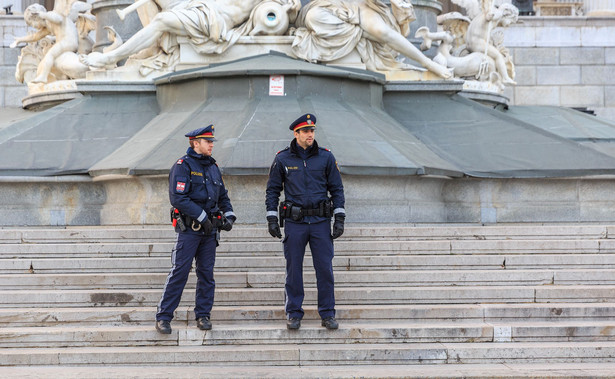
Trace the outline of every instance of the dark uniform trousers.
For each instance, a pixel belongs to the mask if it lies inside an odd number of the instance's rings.
[[[196,290],[196,298],[194,311],[197,319],[205,316],[209,317],[214,301],[215,284],[213,272],[214,268],[216,248],[216,234],[211,234],[207,236],[203,233],[189,230],[185,232],[178,232],[172,254],[172,267],[165,284],[162,297],[158,305],[157,319],[171,321],[175,310],[180,303],[182,292],[188,279],[193,260],[196,260],[197,281]]]
[[[333,241],[331,235],[331,221],[327,220],[316,223],[296,223],[287,220],[284,227],[285,237],[283,241],[286,263],[285,308],[288,318],[302,318],[304,314],[302,307],[304,296],[303,273],[303,264],[306,246],[309,242],[313,263],[317,279],[318,301],[318,311],[321,318],[334,317],[335,313],[334,278],[332,264],[334,254]]]

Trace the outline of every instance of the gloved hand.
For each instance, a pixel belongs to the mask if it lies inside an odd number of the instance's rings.
[[[231,216],[224,218],[224,222],[220,228],[222,230],[226,231],[230,231],[237,217]]]
[[[211,222],[207,216],[201,223],[202,229],[204,231],[205,235],[207,235],[211,234],[213,230],[213,226]]]
[[[344,230],[345,215],[341,213],[339,213],[335,215],[333,229],[332,238],[335,239],[339,237],[343,234]]]
[[[267,216],[269,234],[273,237],[282,238],[282,236],[278,221],[278,218],[275,216]]]

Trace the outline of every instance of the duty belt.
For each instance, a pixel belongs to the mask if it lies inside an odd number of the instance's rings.
[[[305,216],[324,216],[324,212],[319,208],[313,208],[309,209],[303,208],[301,210],[302,215]]]
[[[294,221],[298,222],[302,220],[306,216],[332,217],[332,205],[330,200],[327,200],[320,203],[317,208],[302,208],[287,201],[280,204],[278,212],[279,212],[280,226],[283,226],[283,221],[285,218],[289,218]]]
[[[171,209],[171,218],[176,220],[173,224],[174,227],[177,221],[181,231],[185,231],[188,227],[195,231],[199,231],[202,227],[200,222],[196,219],[194,219],[188,215],[178,212],[180,211],[173,207]],[[218,229],[223,225],[226,219],[222,212],[217,211],[215,212],[210,212],[208,217],[212,223],[213,228]]]

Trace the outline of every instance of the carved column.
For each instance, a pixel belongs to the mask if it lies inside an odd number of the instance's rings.
[[[117,9],[121,9],[127,7],[135,1],[129,0],[98,0],[93,3],[91,12],[96,18],[96,42],[93,48],[94,51],[101,52],[103,48],[111,44],[107,37],[107,31],[103,28],[106,26],[112,26],[121,37],[125,41],[143,27],[136,11],[127,15],[124,21],[120,20],[116,12]]]
[[[578,0],[578,2],[582,2],[584,4],[583,8],[586,16],[615,16],[615,0]]]

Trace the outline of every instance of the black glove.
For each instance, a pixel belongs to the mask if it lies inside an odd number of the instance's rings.
[[[234,216],[230,216],[225,218],[224,217],[224,221],[220,228],[222,230],[226,231],[230,231],[236,219]]]
[[[335,215],[335,219],[334,223],[333,228],[332,238],[335,239],[343,235],[344,229],[345,215],[341,213],[339,213]]]
[[[275,216],[267,216],[269,234],[273,237],[282,238],[282,236],[280,228],[278,222],[278,218]]]
[[[206,217],[201,223],[202,229],[206,236],[211,234],[213,230],[213,226],[211,221],[210,221],[208,217]]]

